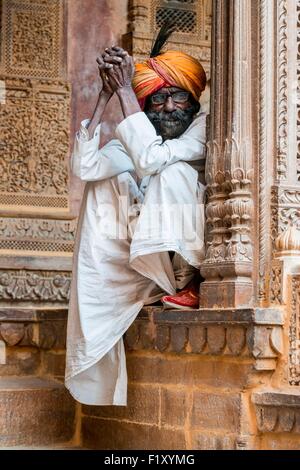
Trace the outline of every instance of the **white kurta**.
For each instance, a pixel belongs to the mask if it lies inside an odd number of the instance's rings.
[[[81,403],[93,405],[127,405],[127,383],[126,362],[122,337],[136,317],[143,305],[159,299],[164,293],[173,294],[189,280],[191,273],[189,266],[199,268],[204,255],[203,242],[204,235],[203,186],[198,180],[197,162],[205,157],[205,115],[200,113],[181,137],[163,142],[144,113],[140,112],[125,118],[116,129],[116,138],[99,150],[100,124],[96,129],[93,138],[89,140],[84,121],[76,137],[71,162],[71,171],[82,180],[87,181],[80,210],[75,244],[67,334],[67,355],[65,383],[71,394]],[[182,237],[170,222],[170,214],[175,207],[175,214],[182,212],[189,215],[184,220],[186,236]],[[174,251],[175,255],[171,263],[168,251]],[[159,219],[154,219],[159,212]],[[127,205],[130,209],[128,217]]]

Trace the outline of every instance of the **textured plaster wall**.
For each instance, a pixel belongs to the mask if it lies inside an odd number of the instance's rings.
[[[70,152],[72,147],[75,133],[79,126],[82,119],[91,117],[98,95],[100,83],[96,61],[96,57],[108,46],[121,43],[121,35],[126,32],[127,18],[127,0],[67,0],[67,13],[68,71],[68,78],[72,85]],[[118,100],[114,97],[109,104],[105,115],[102,130],[101,144],[105,143],[112,137],[115,126],[122,118]],[[70,190],[71,210],[74,215],[78,215],[84,184],[76,177],[71,174]]]

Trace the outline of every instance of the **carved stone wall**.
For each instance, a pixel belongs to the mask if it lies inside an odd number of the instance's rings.
[[[51,305],[56,302],[67,304],[71,262],[75,231],[75,222],[69,214],[69,171],[68,167],[69,151],[70,85],[66,78],[66,52],[64,36],[64,25],[65,5],[64,0],[5,0],[2,2],[1,31],[0,81],[5,85],[5,100],[0,106],[0,272],[1,283],[0,304],[5,305],[9,299],[19,305],[34,301]],[[51,252],[55,256],[50,263],[46,260]]]
[[[211,0],[129,0],[129,16],[128,32],[123,38],[123,42],[125,47],[132,52],[134,58],[138,61],[149,57],[152,43],[158,29],[166,19],[172,19],[177,28],[168,42],[168,48],[187,52],[200,60],[209,76],[210,76],[211,31],[211,17],[212,13]]]
[[[300,265],[300,196],[299,173],[299,106],[300,82],[299,78],[300,16],[300,1],[286,0],[277,0],[276,7],[277,30],[274,35],[275,56],[277,60],[277,65],[274,69],[274,75],[276,98],[274,110],[276,143],[274,154],[274,183],[271,189],[271,209],[270,240],[272,252],[270,267],[270,278],[269,293],[267,283],[265,291],[267,300],[274,304],[279,303],[287,310],[288,320],[286,327],[286,332],[288,339],[288,367],[285,373],[286,380],[290,385],[299,386],[300,343],[299,338],[299,301],[298,297]],[[268,105],[272,109],[272,100]]]

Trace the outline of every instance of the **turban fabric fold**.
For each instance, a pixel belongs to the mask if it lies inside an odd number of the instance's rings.
[[[163,87],[172,86],[181,88],[190,92],[196,100],[199,100],[200,96],[206,85],[206,75],[202,66],[198,60],[183,52],[170,50],[155,57],[151,58],[144,62],[136,64],[135,69],[135,74],[133,80],[133,87],[142,109],[144,108],[145,102],[147,97]]]

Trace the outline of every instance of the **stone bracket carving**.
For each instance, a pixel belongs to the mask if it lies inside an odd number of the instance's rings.
[[[228,356],[253,357],[257,370],[273,370],[276,366],[276,358],[282,353],[282,330],[283,322],[281,309],[255,309],[225,310],[209,309],[185,312],[175,311],[163,311],[159,308],[145,307],[125,335],[127,348],[134,350],[146,349],[185,354],[221,355]]]
[[[271,391],[263,391],[252,393],[252,401],[255,406],[256,417],[258,430],[261,432],[273,432],[278,433],[283,432],[296,433],[300,433],[300,394],[292,393],[290,390],[275,392]]]
[[[0,309],[0,339],[8,346],[33,346],[42,349],[50,349],[54,347],[64,349],[65,347],[67,313],[67,309],[51,309],[51,312],[46,310],[22,309],[18,310],[17,308],[11,309]]]

